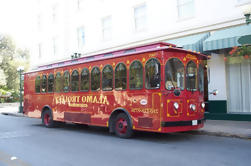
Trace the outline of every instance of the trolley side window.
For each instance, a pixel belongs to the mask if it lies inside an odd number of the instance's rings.
[[[65,71],[64,74],[63,79],[64,77],[63,84],[63,91],[65,92],[69,92],[70,77],[70,73],[67,71]]]
[[[58,72],[55,77],[55,92],[61,92],[62,90],[62,84],[63,86],[61,76],[60,72]]]
[[[98,67],[94,67],[91,72],[91,90],[94,91],[99,91],[100,89],[100,71]]]
[[[48,92],[47,91],[47,77],[48,76],[44,75],[43,74],[42,79],[41,92],[44,93]]]
[[[111,65],[107,65],[103,68],[102,75],[102,90],[107,91],[109,91],[113,89],[113,69]]]
[[[35,91],[36,93],[40,93],[40,87],[41,81],[40,76],[37,76],[35,82]]]
[[[160,88],[160,80],[161,82],[160,75],[161,74],[160,67],[160,63],[157,59],[153,58],[149,60],[148,60],[145,66],[145,85],[147,89],[155,89]]]
[[[121,63],[117,64],[117,65],[115,69],[115,89],[118,90],[124,90],[126,89],[127,81],[127,72],[125,64]]]
[[[143,87],[143,67],[141,63],[142,62],[140,62],[136,60],[137,61],[133,61],[130,66],[130,74],[129,83],[130,89],[142,89]]]
[[[198,79],[199,83],[198,81],[198,87],[200,92],[204,92],[204,70],[202,65],[200,63],[199,68]]]
[[[54,75],[52,74],[51,73],[48,77],[48,92],[53,92],[54,88]]]
[[[165,66],[165,88],[168,90],[173,90],[178,88],[179,89],[184,90],[184,64],[177,58],[173,58],[168,60]]]
[[[75,92],[78,91],[79,91],[79,72],[76,70],[75,69],[72,73],[71,78],[71,91]]]
[[[187,90],[194,91],[198,90],[197,89],[197,69],[196,65],[193,61],[189,61],[191,62],[188,62],[187,66],[186,75],[186,86]]]
[[[81,81],[80,90],[83,91],[88,91],[89,89],[89,70],[86,68],[84,68],[81,73]]]

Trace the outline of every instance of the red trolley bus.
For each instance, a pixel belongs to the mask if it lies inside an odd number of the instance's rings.
[[[205,106],[204,99],[204,69],[203,60],[208,58],[202,54],[181,49],[172,44],[166,43],[157,43],[148,45],[86,57],[78,58],[48,65],[41,66],[36,70],[25,73],[24,78],[24,112],[28,117],[41,118],[43,124],[47,127],[52,127],[57,121],[109,127],[109,132],[114,132],[117,136],[125,138],[130,137],[134,130],[139,130],[166,133],[171,132],[185,131],[197,129],[203,127],[204,112]]]

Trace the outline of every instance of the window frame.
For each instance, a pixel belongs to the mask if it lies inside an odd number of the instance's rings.
[[[198,83],[197,84],[198,88],[197,88],[200,93],[204,93],[205,91],[204,83],[205,85],[204,76],[205,78],[204,68],[202,64],[199,64],[198,67],[198,71],[197,76],[198,74],[198,81],[197,79]],[[200,86],[199,78],[200,80],[200,67],[202,70],[203,75],[202,82],[203,82],[202,87],[203,90],[201,91],[199,84]]]
[[[156,58],[151,58],[146,61],[144,69],[145,69],[145,76],[144,74],[145,80],[145,89],[152,90],[156,89],[160,89],[161,87],[161,73],[162,75],[161,70],[161,65],[160,61]],[[147,74],[146,70],[146,66],[149,61],[151,60],[154,59],[158,61],[160,66],[160,68],[159,73],[160,71],[159,77],[160,75],[159,83],[159,87],[157,88],[147,88],[146,83],[146,74]]]
[[[145,31],[147,28],[147,7],[146,3],[144,3],[133,7],[133,11],[134,23],[134,31],[137,32]],[[139,16],[136,14],[136,10],[141,9],[139,8],[144,8],[144,13]],[[138,20],[142,20],[143,18],[145,22],[144,23],[143,27],[139,26],[138,25]]]
[[[48,75],[47,82],[47,92],[50,93],[54,93],[54,92],[55,78],[53,73],[51,73]],[[49,91],[49,77],[52,76],[53,78],[53,85],[52,83],[53,87],[52,85],[52,91]]]
[[[56,72],[54,86],[54,91],[55,93],[59,93],[63,92],[63,88],[61,87],[63,87],[62,82],[62,77],[61,72]],[[56,81],[58,73],[60,76],[60,81],[59,79],[60,86],[60,90],[58,91],[56,91],[57,82]],[[55,87],[55,85],[56,85],[56,86]]]
[[[127,87],[128,79],[127,81],[128,76],[127,72],[128,73],[126,64],[122,62],[121,62],[117,63],[117,65],[115,66],[114,73],[114,89],[117,91],[123,91],[127,90],[127,89],[128,85]],[[126,84],[124,85],[126,85],[125,89],[121,89],[121,90],[117,88],[116,87],[116,76],[115,78],[116,72],[116,68],[119,67],[117,66],[121,64],[124,65],[124,66],[126,70],[125,69],[126,73]]]
[[[36,94],[41,93],[41,76],[39,74],[37,77],[36,75],[35,84],[35,93],[38,93]],[[39,92],[37,92],[36,85],[37,78],[39,78]]]
[[[114,78],[114,74],[113,67],[110,65],[108,64],[104,66],[102,70],[102,74],[101,79],[102,77],[101,82],[102,85],[100,86],[102,87],[102,91],[112,91],[114,89],[113,84]],[[103,79],[104,73],[103,75],[104,70],[106,67],[110,67],[112,70],[112,85],[110,90],[104,90],[103,83]]]
[[[91,80],[91,91],[95,92],[100,91],[101,91],[101,76],[102,78],[101,74],[100,69],[98,66],[94,66],[91,71],[91,77],[90,75],[91,79],[90,82]],[[97,68],[99,71],[99,75],[100,73],[99,78],[99,89],[97,90],[93,90],[92,87],[92,73],[95,68]]]
[[[129,85],[129,89],[132,90],[142,90],[144,87],[144,72],[145,70],[143,65],[140,60],[136,60],[138,59],[134,60],[133,60],[130,65],[129,68],[129,82],[128,80]],[[134,62],[139,62],[141,64],[142,70],[142,87],[140,88],[131,88],[130,85],[130,81],[131,71],[131,67]]]
[[[88,92],[90,89],[90,84],[91,80],[90,79],[91,76],[89,75],[91,75],[90,72],[88,68],[84,67],[84,68],[82,68],[80,76],[80,91],[83,92]],[[85,70],[86,69],[88,72],[88,90],[81,90],[82,78],[82,74],[83,70]]]
[[[48,89],[48,81],[47,74],[43,74],[42,77],[42,81],[40,87],[41,94],[42,93],[47,93]],[[42,89],[44,77],[46,78],[45,84],[46,83],[45,87],[45,91],[44,92],[42,91],[43,87]]]
[[[79,71],[76,69],[75,69],[71,72],[70,79],[70,91],[72,92],[76,92],[80,91],[80,83],[79,79],[80,79],[79,75]],[[75,70],[78,74],[78,87],[76,91],[73,91],[72,88],[72,79],[73,81],[72,76],[74,71],[75,73]]]
[[[194,17],[195,17],[196,12],[195,9],[195,4],[194,0],[188,0],[187,2],[183,3],[180,2],[180,0],[177,0],[177,12],[178,20],[183,20],[190,19]],[[183,15],[180,15],[180,12],[181,8],[185,6],[190,4],[191,2],[193,6],[193,11],[191,12],[194,12],[190,15],[184,17]]]
[[[71,78],[70,80],[71,76],[71,75],[69,71],[67,70],[65,70],[63,74],[63,83],[62,92],[67,93],[71,91],[70,89],[71,85],[70,86],[71,82]],[[64,87],[65,79],[65,73],[68,73],[69,77],[68,90],[66,91],[64,90],[65,86]]]
[[[182,62],[183,61],[176,57],[172,57],[168,59],[165,64],[164,69],[164,85],[165,89],[170,91],[170,89],[167,89],[165,83],[166,85],[166,66],[169,60],[174,59],[178,59],[176,60],[180,61],[183,66],[184,73],[183,78],[183,89],[181,88],[179,88],[179,90],[184,91],[186,88],[185,84],[186,82],[186,76],[185,78],[186,73],[186,69],[185,64]]]
[[[185,77],[185,88],[187,91],[191,91],[195,92],[198,91],[198,70],[197,63],[195,61],[191,60],[189,60],[186,65],[186,67],[185,72],[186,70]],[[196,90],[190,90],[192,89],[189,90],[187,86],[187,71],[188,67],[187,67],[190,62],[193,62],[196,66],[196,70],[195,71],[197,72],[197,76],[195,77],[196,81],[195,79],[196,88],[195,86]]]

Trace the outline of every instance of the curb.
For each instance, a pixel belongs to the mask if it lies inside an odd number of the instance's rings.
[[[5,112],[1,112],[2,115],[7,115],[19,117],[26,117],[24,114],[20,113],[15,113]]]
[[[188,132],[189,134],[196,135],[203,135],[214,136],[225,137],[238,138],[242,139],[251,140],[251,135],[247,135],[237,134],[222,132],[212,131],[199,130],[197,131],[192,131]]]

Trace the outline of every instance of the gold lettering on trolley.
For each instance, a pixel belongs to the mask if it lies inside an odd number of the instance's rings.
[[[196,56],[189,54],[187,54],[186,58],[193,59],[197,60],[195,59],[197,59]]]
[[[156,56],[156,53],[152,53],[154,54],[149,54],[149,57],[153,57]]]
[[[143,108],[145,109],[139,108],[136,108],[132,109],[132,112],[135,113],[143,113],[154,114],[158,114],[158,109],[148,108]]]
[[[54,97],[56,105],[57,104],[68,104],[68,106],[77,107],[88,107],[87,103],[88,104],[102,104],[109,105],[109,100],[108,102],[107,96],[101,96],[103,95],[98,96],[94,96],[90,95],[86,96],[66,96],[62,95],[60,96]]]

